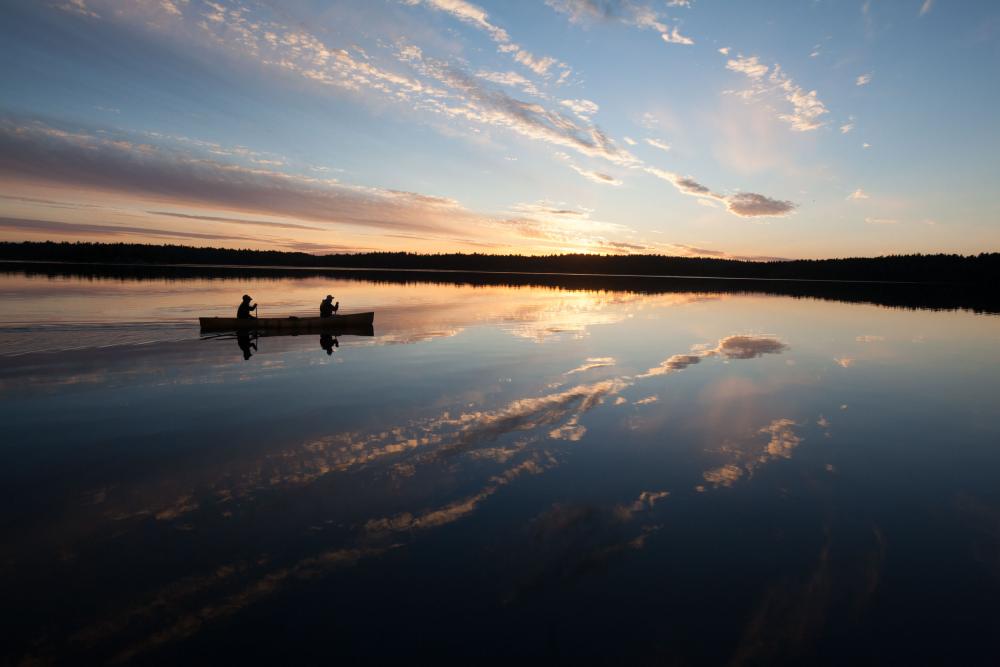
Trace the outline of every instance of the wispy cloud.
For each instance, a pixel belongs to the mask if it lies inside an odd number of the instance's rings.
[[[403,0],[406,5],[423,5],[438,11],[444,12],[463,22],[486,32],[497,45],[500,52],[511,54],[514,60],[540,76],[547,75],[554,65],[563,70],[564,75],[569,75],[570,67],[555,58],[548,56],[537,56],[526,50],[512,40],[507,31],[491,22],[485,9],[465,0]]]
[[[856,82],[856,86],[864,86],[869,84],[872,80],[872,76],[869,72],[868,74],[864,74],[857,77]]]
[[[522,137],[566,149],[619,166],[643,168],[667,180],[683,193],[724,203],[729,212],[743,217],[785,215],[795,210],[793,203],[752,193],[720,195],[694,180],[650,167],[614,141],[590,120],[599,107],[595,101],[579,98],[560,100],[540,92],[537,85],[521,74],[480,69],[473,74],[466,71],[466,62],[455,63],[426,56],[420,47],[397,40],[390,48],[395,64],[381,62],[359,46],[333,47],[301,26],[286,26],[254,7],[237,7],[215,4],[183,6],[182,16],[159,8],[157,22],[170,38],[190,40],[201,48],[216,48],[260,65],[298,76],[314,85],[390,100],[410,110],[446,117],[450,129],[457,122],[504,129]],[[281,172],[248,168],[244,181],[279,179],[285,185],[278,192],[304,190],[303,197],[276,197],[270,205],[261,194],[256,201],[226,195],[224,186],[213,193],[192,182],[185,188],[210,201],[237,199],[235,210],[328,221],[331,211],[341,211],[345,208],[320,204],[328,194],[316,195],[316,190],[343,193],[335,196],[338,205],[377,195],[381,191],[285,175]],[[542,70],[561,66],[524,52],[482,7],[464,0],[403,0],[439,11],[486,33],[502,52],[512,53],[523,64]],[[676,34],[648,2],[601,5],[553,0],[553,5],[574,17],[587,15],[620,20],[634,26]],[[440,229],[429,214],[393,216],[391,207],[381,216],[368,212],[359,219],[344,216],[352,225],[370,217],[372,225],[409,227],[417,223]],[[235,170],[219,169],[209,161],[193,161],[194,170],[210,171],[218,181],[237,181]],[[616,185],[622,181],[601,169],[574,167],[577,172],[596,183]],[[452,211],[435,219],[458,220],[470,213],[451,201]],[[539,99],[531,101],[521,100],[494,86],[514,87]],[[279,166],[273,157],[257,156],[254,167]],[[130,19],[139,30],[148,24],[146,13]],[[132,10],[125,8],[114,13],[115,20],[123,20]],[[176,167],[170,184],[182,179],[182,167]],[[407,198],[397,193],[389,199],[395,203]],[[607,239],[608,243],[632,243]]]
[[[898,220],[890,218],[872,217],[866,217],[864,221],[868,224],[877,225],[894,225],[898,223]]]
[[[744,74],[752,79],[759,80],[763,78],[769,71],[769,67],[761,63],[757,56],[753,56],[745,57],[741,55],[727,61],[726,68],[732,71],[739,72]],[[729,53],[727,49],[724,53]]]
[[[514,230],[519,236],[538,244],[556,249],[574,248],[578,251],[603,252],[618,254],[637,252],[650,252],[653,248],[647,244],[623,240],[632,238],[633,232],[627,226],[593,219],[589,209],[573,208],[547,201],[539,201],[531,203],[520,203],[511,208],[506,218],[495,223],[502,228]]]
[[[677,25],[669,26],[664,22],[668,19],[656,10],[654,4],[640,0],[546,0],[546,4],[569,17],[571,22],[580,23],[590,20],[616,21],[630,26],[657,31],[663,41],[670,44],[693,45],[695,40],[681,34]],[[672,7],[689,6],[688,0],[673,0],[667,5]]]
[[[654,138],[646,138],[645,141],[647,144],[658,149],[669,152],[671,150],[671,146],[665,142]]]
[[[522,75],[512,71],[500,72],[481,70],[476,72],[475,76],[482,79],[498,85],[506,86],[520,89],[521,91],[530,95],[540,95],[540,91],[533,82]]]
[[[194,204],[228,210],[270,214],[333,224],[387,229],[452,230],[457,232],[463,218],[468,222],[470,214],[453,200],[409,192],[345,185],[336,181],[295,176],[264,169],[254,169],[197,157],[153,145],[136,143],[123,138],[77,131],[71,132],[35,123],[19,125],[9,120],[0,122],[0,178],[8,182],[78,187],[107,192],[113,192],[150,201]]]
[[[870,199],[869,195],[865,192],[859,187],[846,198],[849,200],[861,200]]]
[[[243,235],[180,231],[152,227],[68,222],[48,220],[0,217],[0,229],[17,231],[25,233],[62,236],[66,235],[78,237],[82,235],[109,237],[142,236],[181,239],[212,240],[232,240],[253,241],[257,239]]]
[[[708,187],[689,177],[685,177],[675,173],[653,167],[644,167],[644,171],[670,183],[682,193],[704,199],[715,200],[723,202],[729,212],[742,217],[780,217],[791,214],[796,209],[794,202],[774,199],[757,193],[743,192],[730,195],[724,195],[714,192]]]
[[[579,117],[584,120],[589,120],[591,116],[598,112],[599,107],[595,102],[584,99],[568,99],[560,101],[560,104],[568,108],[572,111]]]
[[[636,158],[616,144],[600,128],[581,118],[577,120],[555,109],[551,109],[540,103],[521,101],[501,91],[484,88],[477,79],[442,61],[424,57],[420,50],[403,48],[400,55],[421,73],[449,90],[448,94],[460,100],[460,104],[451,104],[437,97],[424,97],[422,108],[453,118],[507,128],[526,137],[572,149],[584,155],[602,158],[617,164],[636,163]],[[596,109],[596,104],[574,99],[572,103],[580,109]]]
[[[296,229],[322,231],[324,228],[293,223],[268,221],[240,218],[236,218],[187,214],[176,212],[156,210],[145,211],[152,215],[172,217],[189,220],[199,220],[229,224],[246,225],[286,229]]]
[[[761,96],[776,95],[781,97],[792,107],[789,112],[779,113],[778,118],[788,122],[794,131],[804,132],[814,130],[824,125],[820,118],[828,112],[824,103],[818,98],[817,91],[807,91],[793,81],[777,63],[770,67],[761,62],[757,56],[745,56],[741,54],[734,58],[727,59],[726,69],[744,74],[751,80],[751,88],[737,94],[748,101]]]
[[[674,44],[689,45],[694,45],[694,40],[681,34],[677,26],[673,26],[671,30],[662,32],[661,37],[665,42]]]
[[[742,261],[754,261],[754,262],[786,260],[788,258],[773,256],[737,254],[715,249],[710,249],[683,244],[672,243],[668,245],[673,252],[682,256],[701,257],[708,257],[730,259]]]
[[[85,0],[68,0],[68,2],[56,6],[61,10],[92,18],[100,18],[99,14],[88,8],[86,4]]]
[[[575,171],[582,176],[593,182],[606,185],[612,185],[617,186],[622,184],[622,181],[610,175],[600,172],[585,169],[571,163],[569,166]]]
[[[934,0],[924,0],[920,8],[918,16],[923,16],[930,12],[934,4]]]

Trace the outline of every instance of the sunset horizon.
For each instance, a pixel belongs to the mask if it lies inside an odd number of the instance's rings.
[[[517,5],[451,0],[321,3],[63,0],[45,3],[14,3],[3,10],[5,102],[0,110],[0,240],[126,242],[330,253],[641,254],[762,260],[949,253],[968,255],[1000,250],[996,180],[995,86],[983,85],[998,63],[996,12],[986,2],[958,6],[926,0],[891,3],[805,3],[789,11],[779,3],[723,5],[684,0],[666,2],[562,0]]]

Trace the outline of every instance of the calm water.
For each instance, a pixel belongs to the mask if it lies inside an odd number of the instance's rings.
[[[889,662],[988,663],[995,660],[1000,611],[1000,317],[958,310],[934,311],[788,297],[675,289],[665,293],[366,281],[344,276],[165,280],[30,276],[10,271],[0,275],[0,494],[3,661],[173,663],[200,659],[334,662],[404,656],[526,656],[661,664]],[[376,310],[375,337],[341,337],[333,348],[313,336],[260,338],[254,347],[230,337],[200,340],[196,315],[230,314],[245,291],[257,298],[265,315],[312,312],[327,292],[347,311]]]

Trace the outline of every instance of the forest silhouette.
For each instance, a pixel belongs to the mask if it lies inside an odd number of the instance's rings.
[[[448,253],[444,254],[421,254],[402,252],[380,252],[316,255],[301,252],[121,243],[48,242],[0,242],[0,260],[139,265],[213,265],[486,272],[667,276],[795,280],[877,281],[993,285],[1000,277],[1000,252],[965,256],[954,254],[916,254],[810,260],[749,261],[718,258],[682,257],[663,255],[612,255],[564,254],[540,256]]]

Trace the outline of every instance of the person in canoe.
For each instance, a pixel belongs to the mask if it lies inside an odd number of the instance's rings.
[[[336,314],[339,309],[339,302],[333,303],[333,295],[327,295],[320,305],[320,317],[323,318],[331,317]]]
[[[248,295],[245,294],[242,298],[242,302],[237,309],[237,319],[248,319],[252,318],[251,311],[257,311],[257,305],[255,304],[251,305],[252,298]]]

